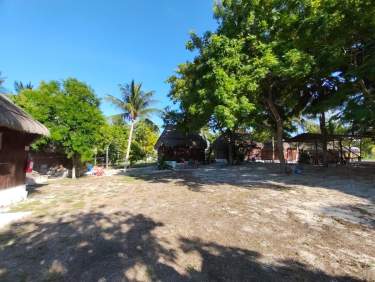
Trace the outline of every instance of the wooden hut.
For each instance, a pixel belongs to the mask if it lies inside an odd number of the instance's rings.
[[[25,181],[25,170],[27,161],[29,146],[36,138],[42,135],[49,135],[48,129],[41,124],[33,119],[21,109],[14,104],[4,95],[0,94],[0,207],[23,199],[27,196]]]
[[[260,155],[260,159],[264,161],[279,161],[279,151],[275,142],[269,141],[271,142],[266,142],[262,144],[262,147]],[[287,142],[283,142],[283,147],[284,159],[289,162],[293,162],[291,163],[297,162],[298,158],[298,150],[291,145],[291,144]]]
[[[207,141],[198,133],[186,133],[181,130],[177,129],[176,126],[168,125],[164,130],[156,143],[155,148],[157,150],[159,159],[163,158],[167,161],[174,161],[178,162],[191,161],[205,162],[205,150],[207,147]]]
[[[231,138],[233,138],[233,157],[236,162],[246,161],[253,160],[257,160],[259,157],[261,148],[261,144],[252,140],[251,134],[247,133],[238,132],[233,134],[232,134]],[[222,134],[214,141],[212,145],[214,152],[215,160],[219,162],[226,162],[229,157],[229,138],[224,134]]]
[[[361,148],[351,145],[345,145],[345,143],[351,143],[357,140],[360,144],[362,138],[375,138],[375,134],[370,132],[366,133],[358,134],[327,134],[326,138],[327,144],[327,152],[326,159],[328,163],[346,163],[354,161],[361,161]],[[319,133],[303,133],[287,140],[295,144],[302,159],[302,161],[317,165],[319,164],[323,164],[323,135]]]
[[[234,140],[234,160],[238,162],[239,161],[279,161],[278,150],[275,143],[269,142],[262,143],[252,140],[251,134],[247,133],[236,133],[231,136]],[[214,141],[213,145],[215,157],[216,161],[222,162],[228,160],[228,139],[225,135],[221,135]],[[284,158],[289,162],[296,162],[298,158],[297,149],[292,147],[289,143],[283,141],[284,153]]]

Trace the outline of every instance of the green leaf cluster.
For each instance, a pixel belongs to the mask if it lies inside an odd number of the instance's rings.
[[[63,151],[69,158],[77,157],[83,160],[90,159],[93,154],[93,150],[100,140],[102,127],[105,122],[104,118],[99,108],[100,101],[96,96],[93,90],[86,84],[75,79],[71,78],[60,83],[56,81],[46,82],[42,82],[38,88],[34,89],[24,89],[18,95],[14,96],[14,101],[28,112],[37,120],[44,124],[50,130],[51,136],[47,138],[42,139],[33,146],[39,148],[47,144],[51,144],[58,149]]]

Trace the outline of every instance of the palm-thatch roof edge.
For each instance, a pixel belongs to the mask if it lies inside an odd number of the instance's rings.
[[[203,148],[203,149],[207,148],[207,141],[198,133],[186,133],[178,129],[175,126],[169,125],[164,130],[157,141],[154,147],[156,150],[163,145],[167,147],[187,146],[193,148]]]
[[[0,93],[0,127],[4,127],[10,129],[31,134],[41,135],[45,136],[49,136],[49,130],[42,124],[34,119],[19,107],[12,102],[6,95]]]

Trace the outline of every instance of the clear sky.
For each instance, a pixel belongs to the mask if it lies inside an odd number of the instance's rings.
[[[118,83],[128,83],[132,79],[143,83],[145,90],[155,90],[158,102],[157,107],[162,108],[171,104],[167,97],[169,86],[164,82],[175,70],[178,64],[192,58],[192,54],[185,49],[185,43],[189,38],[189,31],[194,31],[200,34],[207,30],[213,30],[216,25],[212,12],[213,0],[61,0],[0,0],[0,25],[1,29],[0,58],[0,70],[6,79],[5,87],[12,91],[14,81],[31,82],[36,87],[41,80],[60,80],[70,77],[74,77],[89,84],[100,98],[108,94],[119,95]],[[107,116],[113,114],[117,111],[103,100],[102,109]],[[161,121],[156,118],[156,122],[160,125]]]

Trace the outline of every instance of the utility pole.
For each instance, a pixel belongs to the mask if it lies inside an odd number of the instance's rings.
[[[109,149],[109,145],[107,145],[106,148],[106,169],[108,169],[108,159]]]

